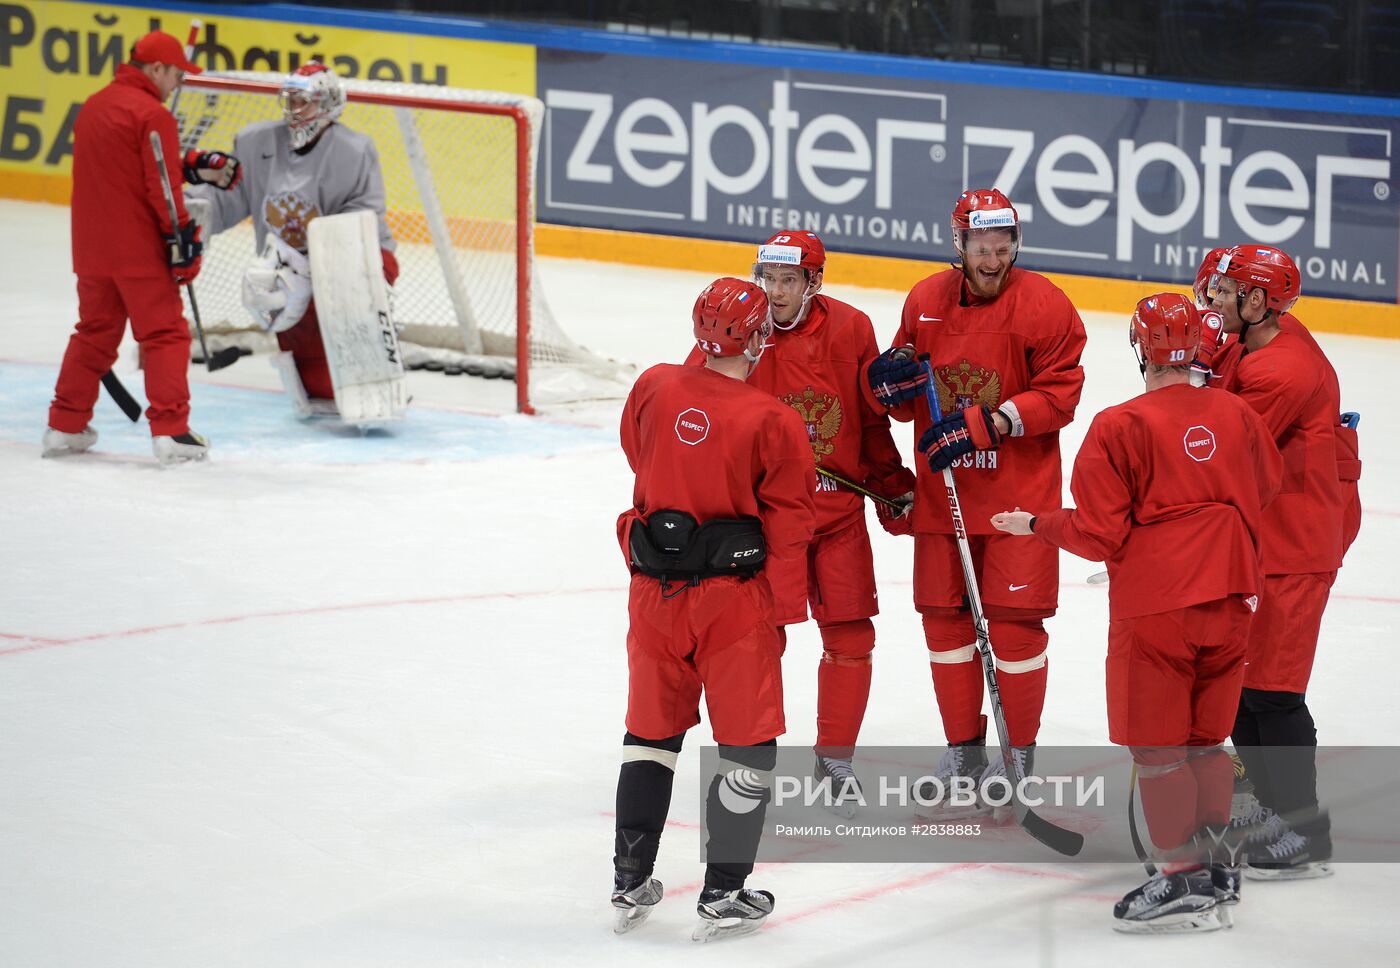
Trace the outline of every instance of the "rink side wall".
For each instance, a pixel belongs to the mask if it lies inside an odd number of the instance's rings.
[[[1392,157],[1400,135],[1400,100],[1182,84],[1140,79],[425,16],[340,11],[291,5],[205,4],[155,0],[99,4],[13,0],[0,4],[0,89],[4,94],[0,196],[67,203],[73,117],[82,100],[106,82],[136,36],[156,26],[183,37],[193,16],[206,25],[194,59],[211,68],[286,71],[309,59],[324,59],[344,75],[533,94],[548,104],[537,177],[538,254],[745,275],[757,242],[782,229],[817,230],[832,253],[827,278],[833,282],[899,290],[945,265],[952,254],[946,215],[963,187],[996,185],[1014,199],[1025,227],[1021,264],[1048,274],[1084,309],[1129,312],[1138,298],[1163,288],[1188,288],[1205,250],[1244,239],[1278,245],[1303,269],[1305,296],[1296,312],[1314,329],[1400,338],[1400,218]]]

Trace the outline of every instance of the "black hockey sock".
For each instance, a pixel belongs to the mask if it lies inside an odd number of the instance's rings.
[[[684,733],[662,740],[646,740],[627,732],[623,741],[624,760],[620,771],[616,799],[615,870],[630,880],[640,880],[652,874],[661,836],[669,810],[674,778],[674,763],[683,743]]]
[[[1264,761],[1264,768],[1269,780],[1270,801],[1261,800],[1285,818],[1293,829],[1306,836],[1321,837],[1329,834],[1330,824],[1325,814],[1319,812],[1316,788],[1316,727],[1306,703],[1304,694],[1246,689],[1242,698],[1249,707],[1258,726],[1259,738],[1258,754]]]
[[[1231,740],[1245,768],[1245,775],[1253,785],[1256,798],[1263,804],[1272,806],[1273,798],[1267,771],[1267,765],[1260,749],[1261,743],[1257,718],[1242,695],[1237,712],[1237,716],[1231,736]]]
[[[776,739],[763,744],[748,747],[720,746],[720,755],[723,772],[711,780],[706,803],[706,824],[707,830],[705,887],[728,891],[741,889],[753,868],[763,829],[767,805],[771,798],[768,776],[776,765]]]

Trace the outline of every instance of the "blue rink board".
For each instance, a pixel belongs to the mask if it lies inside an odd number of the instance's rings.
[[[547,457],[618,446],[616,430],[553,422],[538,417],[484,415],[411,407],[406,418],[391,428],[363,434],[332,419],[297,420],[282,393],[191,383],[192,428],[210,439],[213,458],[274,463],[392,463],[438,461],[473,461],[507,457]],[[33,444],[37,456],[58,367],[0,362],[0,440]],[[128,421],[103,390],[91,424],[99,433],[96,453],[151,457],[148,424]],[[120,375],[131,394],[145,406],[140,372]]]

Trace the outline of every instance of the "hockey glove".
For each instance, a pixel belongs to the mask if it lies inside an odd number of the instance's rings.
[[[177,283],[186,284],[192,281],[200,271],[203,245],[200,238],[201,232],[198,224],[191,220],[181,226],[178,234],[168,235],[164,237],[168,252],[172,275]]]
[[[867,380],[876,399],[887,408],[920,396],[927,379],[924,369],[916,359],[914,347],[908,345],[891,348],[871,361],[867,368]]]
[[[913,534],[913,509],[914,492],[910,491],[890,499],[905,506],[901,510],[897,510],[882,502],[874,502],[878,521],[887,533],[897,536]]]
[[[240,162],[233,155],[218,151],[202,152],[196,149],[190,149],[185,153],[183,161],[183,173],[186,182],[190,184],[211,184],[223,190],[229,190],[238,184],[242,175]]]
[[[960,458],[976,450],[992,450],[1000,444],[1001,436],[993,419],[993,412],[986,404],[949,414],[925,431],[917,445],[917,449],[924,454],[933,472],[941,472]]]

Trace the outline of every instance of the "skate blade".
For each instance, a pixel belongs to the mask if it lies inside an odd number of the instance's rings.
[[[827,812],[841,819],[848,820],[854,819],[857,813],[857,804],[853,802],[837,801],[839,802],[824,802],[821,807]]]
[[[715,921],[701,918],[691,935],[691,940],[698,943],[705,943],[750,935],[758,931],[766,919],[765,917],[754,919],[728,918]]]
[[[649,917],[654,905],[642,906],[636,906],[624,908],[615,906],[615,918],[613,928],[613,933],[619,935],[629,933],[642,925]]]
[[[1330,863],[1322,862],[1312,862],[1289,867],[1273,868],[1263,868],[1251,866],[1245,867],[1243,873],[1247,879],[1262,881],[1288,881],[1326,878],[1332,876],[1334,871]]]
[[[1217,906],[1205,910],[1170,914],[1150,920],[1142,921],[1115,919],[1113,926],[1116,932],[1128,934],[1182,934],[1205,933],[1227,928],[1233,925],[1232,917],[1227,921]]]

